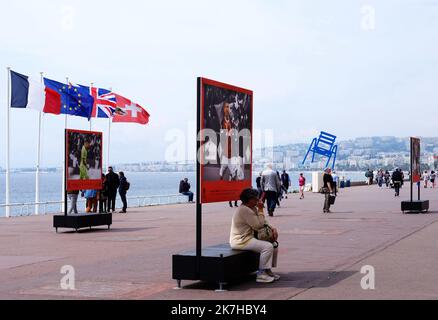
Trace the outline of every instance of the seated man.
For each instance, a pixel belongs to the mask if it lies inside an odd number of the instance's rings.
[[[258,231],[268,224],[263,213],[263,205],[259,199],[259,194],[257,190],[247,189],[242,192],[241,197],[242,204],[233,217],[230,235],[230,244],[232,249],[237,250],[245,250],[260,253],[259,269],[256,281],[260,283],[270,283],[279,280],[281,277],[273,273],[271,269],[277,265],[277,255],[278,249],[274,247],[273,243],[256,239],[254,233]],[[273,229],[276,242],[278,238],[278,233],[276,229]]]
[[[194,196],[193,192],[190,191],[191,186],[188,182],[188,179],[186,178],[180,182],[179,191],[179,193],[189,197],[189,201],[190,203],[193,202]]]

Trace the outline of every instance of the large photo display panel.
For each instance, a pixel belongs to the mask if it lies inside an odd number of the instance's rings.
[[[74,130],[66,130],[66,177],[67,191],[88,190],[97,190],[102,188],[102,160],[103,136],[101,132],[90,132]]]
[[[201,131],[200,135],[201,145],[201,151],[199,155],[201,159],[201,203],[207,203],[238,200],[242,190],[251,187],[252,183],[252,142],[253,120],[253,92],[245,89],[206,79],[201,79]]]
[[[411,162],[412,168],[412,179],[413,183],[416,183],[421,181],[421,162],[420,164],[421,158],[421,148],[420,150],[421,143],[420,139],[416,138],[411,138],[411,158],[412,164]]]

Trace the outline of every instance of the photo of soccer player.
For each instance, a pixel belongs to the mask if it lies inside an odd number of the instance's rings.
[[[216,142],[212,142],[211,136],[204,144],[209,143],[208,150],[217,150],[216,161],[212,161],[212,156],[211,151],[206,153],[204,148],[204,156],[208,155],[208,161],[204,161],[204,179],[210,181],[242,181],[250,178],[251,170],[251,145],[252,115],[251,111],[252,103],[252,96],[249,94],[209,85],[204,85],[204,110],[203,129],[214,131],[216,135]]]
[[[102,168],[102,133],[94,132],[88,132],[71,130],[67,130],[66,145],[67,149],[66,152],[67,158],[66,160],[67,190],[76,190],[93,189],[99,186],[100,184],[96,184],[101,180]]]
[[[252,166],[253,92],[249,90],[203,78],[199,78],[200,94],[199,98],[200,136],[200,150],[199,154],[201,165],[201,203],[207,203],[238,200],[243,189],[251,187],[252,183]]]

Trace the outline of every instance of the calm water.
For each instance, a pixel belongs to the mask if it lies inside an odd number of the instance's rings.
[[[128,196],[174,195],[178,193],[180,179],[188,177],[192,186],[192,191],[196,191],[196,181],[194,172],[188,173],[153,173],[145,172],[140,173],[126,173],[127,177],[131,184],[131,187]],[[35,173],[15,173],[11,175],[11,203],[30,203],[35,201]],[[41,173],[40,197],[41,202],[54,201],[61,201],[62,179],[62,175],[59,173]],[[340,176],[344,175],[352,181],[365,181],[364,173],[360,172],[351,172],[349,173],[339,173]],[[0,204],[5,204],[5,175],[0,173]],[[298,184],[298,173],[290,173],[293,188],[297,188]],[[51,213],[59,211],[60,205],[49,207]],[[305,173],[308,183],[311,183],[311,173]],[[4,208],[0,208],[0,217],[5,215]],[[12,214],[16,215],[20,213],[18,209],[14,209]],[[254,186],[256,177],[254,175]]]

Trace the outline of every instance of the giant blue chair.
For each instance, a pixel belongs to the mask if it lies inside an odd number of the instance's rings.
[[[326,132],[321,132],[319,138],[314,138],[310,146],[304,159],[302,164],[304,165],[310,153],[312,152],[312,164],[315,160],[315,156],[316,154],[329,158],[325,166],[327,169],[333,156],[333,161],[332,168],[334,171],[337,155],[338,146],[335,143],[337,137],[333,135]]]

